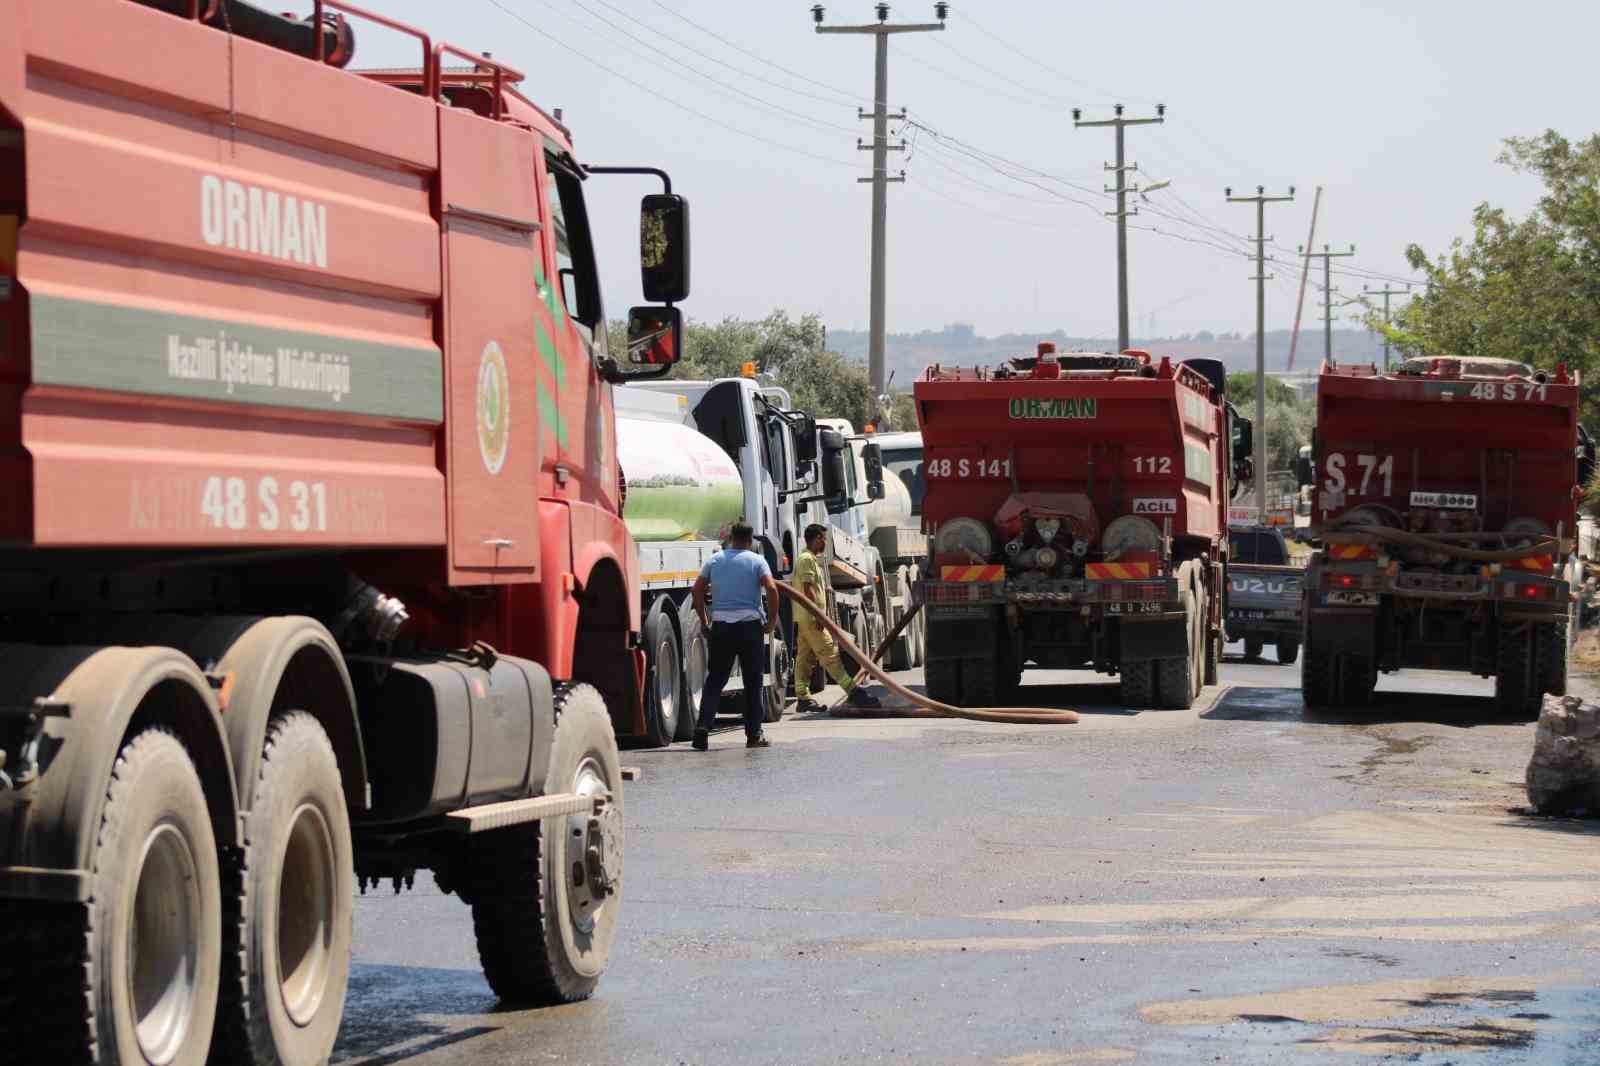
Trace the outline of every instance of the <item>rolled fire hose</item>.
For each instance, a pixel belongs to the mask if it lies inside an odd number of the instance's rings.
[[[1049,708],[960,708],[921,696],[895,681],[857,647],[843,629],[802,593],[785,582],[778,581],[777,588],[798,606],[810,612],[861,665],[863,670],[896,694],[924,709],[932,716],[1001,723],[1061,725],[1078,723],[1079,715],[1072,710]]]
[[[1464,560],[1488,563],[1513,561],[1527,557],[1531,553],[1542,549],[1560,547],[1553,536],[1543,536],[1533,539],[1527,546],[1501,550],[1487,550],[1462,547],[1437,538],[1384,526],[1370,526],[1366,525],[1341,527],[1336,525],[1327,532],[1369,536],[1377,540],[1416,547]]]

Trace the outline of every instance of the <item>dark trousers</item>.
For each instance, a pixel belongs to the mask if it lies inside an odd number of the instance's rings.
[[[746,699],[744,714],[745,731],[748,738],[755,738],[762,733],[765,660],[765,637],[763,625],[759,620],[738,622],[714,622],[709,633],[709,672],[702,695],[698,727],[707,730],[714,724],[722,692],[730,677],[735,660],[739,661]]]

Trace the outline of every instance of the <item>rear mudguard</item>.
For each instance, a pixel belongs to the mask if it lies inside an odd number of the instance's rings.
[[[0,897],[85,901],[91,889],[91,865],[112,767],[137,714],[140,723],[170,728],[188,748],[205,788],[219,846],[238,846],[241,839],[232,765],[217,702],[208,682],[191,659],[175,649],[162,647],[47,647],[0,644],[0,688],[9,706],[28,708],[40,700],[65,706],[65,715],[45,718],[37,779],[15,791],[0,794]]]

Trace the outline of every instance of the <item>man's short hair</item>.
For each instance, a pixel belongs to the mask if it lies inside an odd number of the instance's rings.
[[[753,540],[754,530],[750,523],[741,520],[733,523],[730,528],[729,535],[730,540],[734,542],[748,542]]]
[[[827,529],[824,525],[813,523],[805,528],[803,532],[804,542],[809,543],[817,537],[826,534]]]

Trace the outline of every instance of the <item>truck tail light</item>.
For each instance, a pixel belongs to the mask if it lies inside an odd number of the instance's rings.
[[[1370,574],[1328,571],[1322,573],[1322,587],[1326,590],[1351,591],[1370,591],[1377,587],[1376,575]]]
[[[1542,602],[1551,601],[1556,598],[1557,586],[1553,583],[1526,583],[1514,581],[1507,581],[1503,585],[1505,598],[1529,602]]]

